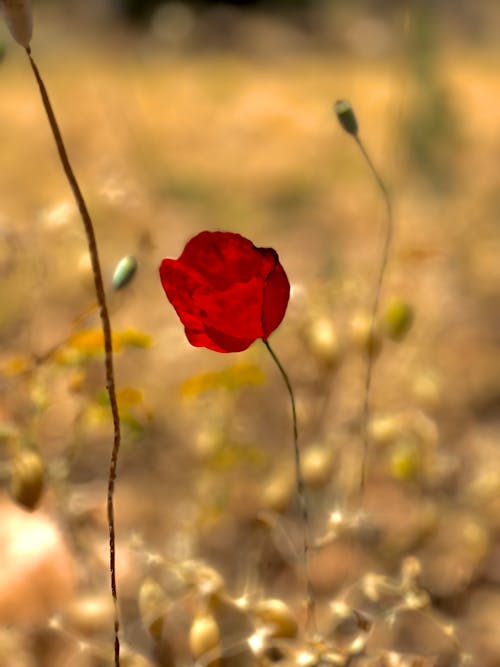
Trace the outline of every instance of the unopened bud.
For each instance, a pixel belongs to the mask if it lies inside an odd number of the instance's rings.
[[[10,486],[10,495],[14,500],[28,510],[34,510],[39,502],[44,488],[45,466],[43,460],[37,452],[24,450],[17,454],[12,463]]]
[[[196,660],[203,658],[203,664],[207,667],[215,667],[219,664],[220,648],[220,632],[216,621],[212,614],[204,612],[196,616],[191,626],[189,634],[189,645],[192,656]]]
[[[358,123],[351,105],[347,100],[338,100],[333,107],[338,120],[343,129],[348,133],[356,137],[358,133]]]
[[[121,290],[131,282],[136,273],[138,264],[136,258],[132,256],[126,256],[120,260],[115,269],[112,279],[112,285],[114,290]]]
[[[416,478],[421,471],[422,465],[422,454],[421,449],[416,441],[412,439],[403,439],[396,443],[391,453],[389,463],[392,476],[397,479],[403,481],[407,481]]]
[[[390,338],[396,341],[402,340],[409,330],[413,322],[414,316],[413,310],[409,304],[399,299],[394,298],[387,305],[383,314],[383,322],[385,330]]]
[[[17,42],[23,47],[28,48],[30,44],[32,36],[33,26],[32,9],[30,0],[0,0],[0,7],[4,15],[6,23],[13,38]]]

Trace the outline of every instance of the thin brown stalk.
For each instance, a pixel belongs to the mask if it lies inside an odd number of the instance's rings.
[[[114,433],[112,450],[109,468],[107,498],[107,509],[109,536],[109,556],[111,589],[114,606],[114,657],[115,667],[120,667],[120,649],[119,632],[120,628],[116,581],[115,550],[114,495],[118,457],[121,439],[120,430],[120,423],[115,386],[111,326],[94,228],[86,203],[69,160],[67,152],[46,88],[31,52],[31,48],[27,46],[26,51],[40,91],[43,104],[63,169],[71,189],[84,226],[94,279],[95,291],[98,303],[104,342],[104,352],[106,387],[109,397],[112,416]]]

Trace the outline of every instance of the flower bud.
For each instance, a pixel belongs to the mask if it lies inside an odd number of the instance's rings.
[[[278,638],[292,638],[296,636],[298,631],[298,624],[294,615],[288,606],[282,601],[278,599],[267,599],[259,602],[254,606],[253,611],[259,623],[266,628],[269,637]]]
[[[14,40],[27,49],[30,44],[32,36],[33,26],[32,9],[30,0],[0,0],[0,7],[3,12],[7,26]]]
[[[142,583],[139,590],[138,601],[140,616],[145,629],[150,634],[152,638],[156,640],[160,639],[163,629],[164,617],[169,605],[167,598],[163,589],[157,581],[148,576]]]
[[[117,291],[128,285],[132,280],[137,270],[138,264],[136,258],[132,256],[126,256],[120,260],[115,269],[112,279],[112,288]]]
[[[414,316],[412,307],[407,303],[400,299],[394,298],[387,305],[383,314],[383,322],[385,331],[390,338],[396,341],[402,340],[409,330],[413,322]]]
[[[195,617],[191,626],[189,634],[189,645],[192,656],[196,660],[204,657],[203,664],[207,667],[215,667],[219,664],[220,650],[220,632],[216,621],[212,614],[208,612],[202,612]]]
[[[396,443],[390,455],[390,470],[393,477],[399,480],[404,481],[415,479],[421,471],[422,463],[422,453],[417,441],[413,439],[404,438]]]
[[[16,455],[12,463],[10,483],[10,495],[14,500],[28,510],[34,510],[39,503],[44,487],[45,466],[43,460],[37,452],[33,451],[23,450]]]
[[[333,107],[338,120],[343,129],[348,133],[356,137],[358,133],[358,123],[351,105],[347,100],[338,100]]]

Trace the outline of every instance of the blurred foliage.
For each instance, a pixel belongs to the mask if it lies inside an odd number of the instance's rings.
[[[264,375],[259,367],[251,364],[236,364],[220,371],[202,373],[191,378],[183,382],[180,389],[182,396],[192,398],[205,392],[217,389],[225,389],[229,391],[233,391],[239,387],[245,385],[258,385],[264,383]]]
[[[304,10],[312,5],[324,0],[221,0],[216,3],[210,0],[187,0],[186,4],[198,10],[202,10],[210,7],[216,4],[220,6],[226,5],[236,7],[242,9],[265,9],[268,11],[278,12],[286,14],[292,10]],[[156,8],[162,5],[168,4],[168,0],[112,0],[120,13],[130,20],[135,21],[142,21],[151,16]]]
[[[414,87],[406,123],[409,155],[410,159],[424,178],[438,188],[453,185],[455,168],[453,154],[458,146],[458,124],[450,97],[441,76],[441,41],[440,32],[434,9],[429,3],[423,3],[415,9],[410,26],[408,61]]]

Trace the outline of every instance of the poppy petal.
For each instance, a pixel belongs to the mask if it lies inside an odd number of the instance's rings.
[[[289,284],[276,252],[269,248],[257,248],[252,242],[238,234],[226,232],[202,232],[187,242],[183,252],[178,260],[164,259],[160,267],[160,278],[166,294],[185,328],[186,336],[191,344],[221,352],[235,352],[245,350],[258,338],[266,339],[283,319],[289,299]]]
[[[278,263],[268,277],[265,283],[263,297],[262,316],[263,337],[265,341],[269,336],[279,325],[283,319],[287,308],[290,294],[290,285],[285,272],[281,265]]]

